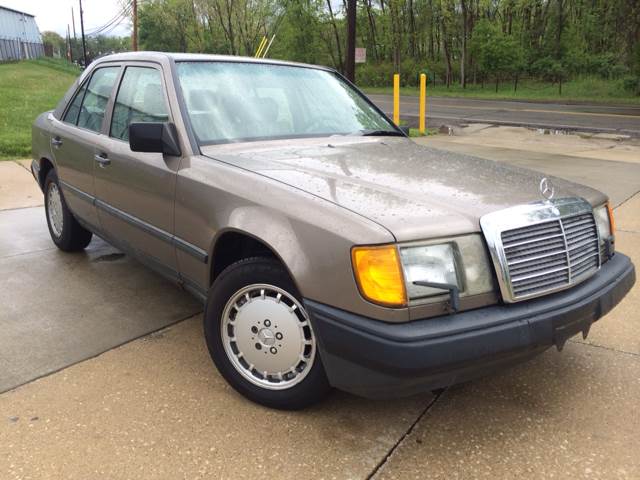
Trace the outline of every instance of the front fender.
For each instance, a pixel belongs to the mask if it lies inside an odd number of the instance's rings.
[[[291,222],[284,214],[256,205],[236,208],[229,217],[228,225],[216,233],[209,250],[210,259],[215,263],[215,249],[219,239],[227,233],[234,232],[249,236],[266,245],[280,260],[284,264],[300,291],[303,291],[298,284],[297,279],[302,277],[310,271],[312,263],[299,240]]]
[[[351,248],[355,245],[393,242],[394,238],[388,230],[362,216],[312,194],[272,179],[213,159],[196,156],[182,162],[176,186],[175,233],[177,237],[207,252],[209,264],[200,263],[188,254],[178,251],[178,262],[182,275],[192,283],[196,283],[203,293],[210,287],[216,243],[225,233],[233,231],[253,237],[265,245],[281,260],[303,297],[370,317],[392,321],[404,321],[408,319],[408,309],[390,309],[372,304],[361,297],[351,268]]]

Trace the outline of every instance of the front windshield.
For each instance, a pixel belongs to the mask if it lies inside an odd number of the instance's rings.
[[[316,69],[258,63],[220,62],[199,62],[177,62],[177,72],[191,123],[200,145],[257,140],[376,133],[397,132],[393,125],[354,89],[332,72]]]

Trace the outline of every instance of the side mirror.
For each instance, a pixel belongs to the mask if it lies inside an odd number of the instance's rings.
[[[161,153],[172,156],[180,156],[181,152],[178,140],[177,129],[173,123],[165,122],[134,122],[129,125],[129,144],[132,151],[139,152],[154,152]]]

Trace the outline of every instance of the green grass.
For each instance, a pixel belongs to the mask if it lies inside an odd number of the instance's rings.
[[[428,128],[426,129],[424,134],[420,133],[419,129],[414,128],[410,128],[409,131],[409,137],[418,137],[435,135],[439,134],[437,129],[432,129]]]
[[[480,85],[468,85],[466,89],[462,89],[458,84],[452,85],[449,89],[441,85],[427,85],[427,96],[459,97],[483,99],[504,100],[566,102],[579,102],[640,105],[640,96],[634,96],[624,90],[621,81],[611,80],[605,80],[598,78],[584,78],[563,83],[562,96],[558,95],[558,86],[547,83],[532,81],[523,81],[519,83],[517,92],[513,92],[513,83],[502,83],[496,93],[495,84],[487,83],[483,89]],[[361,87],[366,93],[379,94],[393,94],[390,78],[390,87]],[[420,93],[417,87],[401,87],[401,95],[416,96]]]
[[[10,159],[31,156],[31,126],[37,115],[45,111],[53,109],[80,72],[80,70],[64,61],[52,59],[41,59],[28,61],[0,64],[0,159]]]

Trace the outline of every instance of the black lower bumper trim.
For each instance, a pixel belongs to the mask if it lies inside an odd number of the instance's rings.
[[[482,375],[498,368],[525,360],[554,345],[561,349],[568,338],[581,332],[586,336],[592,323],[610,311],[626,294],[635,283],[635,269],[629,258],[617,253],[590,279],[568,290],[536,299],[514,304],[500,305],[439,317],[398,324],[381,322],[347,312],[310,300],[305,300],[319,342],[322,359],[330,381],[335,387],[367,397],[396,397],[442,387]]]

